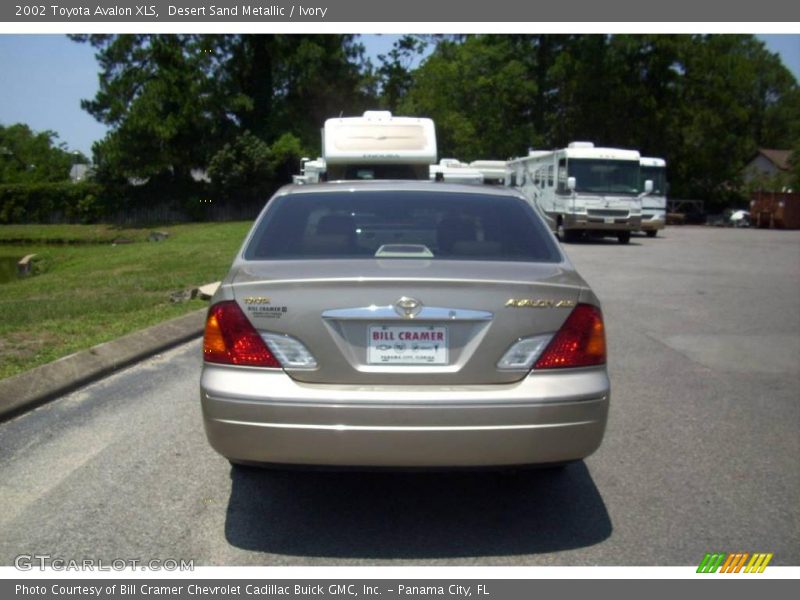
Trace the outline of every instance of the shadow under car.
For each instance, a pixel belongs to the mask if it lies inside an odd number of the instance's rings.
[[[227,510],[225,530],[227,541],[238,548],[274,554],[339,558],[411,559],[519,555],[551,552],[593,545],[611,536],[612,527],[608,512],[584,462],[580,461],[559,469],[528,469],[510,472],[498,471],[388,471],[370,472],[348,471],[268,470],[236,467],[231,470],[232,490]]]

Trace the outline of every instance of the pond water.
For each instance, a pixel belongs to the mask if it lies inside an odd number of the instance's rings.
[[[8,257],[0,256],[0,284],[18,279],[17,264],[21,257]]]

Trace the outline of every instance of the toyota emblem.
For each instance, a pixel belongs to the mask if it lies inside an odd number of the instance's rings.
[[[394,308],[398,315],[405,318],[412,319],[417,316],[422,309],[423,303],[413,298],[406,297],[404,296],[394,303]]]

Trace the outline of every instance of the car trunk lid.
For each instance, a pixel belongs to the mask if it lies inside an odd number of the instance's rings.
[[[455,261],[412,259],[301,261],[297,260],[242,262],[233,277],[234,298],[258,331],[287,334],[302,342],[319,363],[315,369],[285,368],[286,372],[297,381],[315,383],[379,385],[467,384],[482,385],[514,382],[528,374],[526,370],[498,369],[497,363],[510,346],[523,337],[556,333],[578,301],[585,284],[567,263],[538,264],[521,262]]]

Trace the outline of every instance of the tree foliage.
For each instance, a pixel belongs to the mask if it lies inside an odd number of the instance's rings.
[[[93,149],[99,176],[107,181],[152,180],[176,196],[188,195],[194,187],[191,171],[204,170],[214,161],[218,183],[232,181],[218,165],[229,164],[233,156],[243,159],[237,184],[264,186],[279,169],[257,171],[258,141],[268,147],[288,133],[304,147],[318,148],[320,122],[332,114],[368,108],[374,101],[362,87],[360,67],[363,48],[347,35],[191,35],[107,35],[73,36],[74,40],[95,46],[100,67],[100,88],[95,98],[83,101],[82,107],[111,130]]]
[[[442,150],[462,158],[502,158],[524,154],[528,147],[546,148],[561,147],[573,140],[593,141],[598,145],[639,148],[642,154],[667,158],[674,195],[723,203],[739,188],[740,171],[759,147],[791,148],[800,137],[800,101],[797,83],[777,56],[767,51],[761,42],[749,35],[483,35],[439,44],[430,57],[413,73],[413,81],[403,104],[404,110],[435,118]]]
[[[72,163],[87,163],[86,157],[79,153],[69,153],[63,143],[57,143],[58,135],[52,131],[34,132],[25,124],[15,124],[7,127],[0,125],[0,184],[21,183],[42,183],[67,181]]]
[[[385,55],[381,54],[377,57],[380,63],[374,74],[375,84],[381,88],[375,92],[379,100],[380,108],[394,112],[399,110],[413,83],[412,66],[415,60],[424,53],[430,42],[422,36],[416,35],[405,35],[393,43],[392,49]],[[368,77],[373,73],[370,71],[364,75]]]
[[[557,148],[575,140],[638,149],[645,155],[667,159],[673,195],[724,203],[740,188],[739,173],[758,148],[794,148],[800,139],[800,91],[792,74],[752,35],[532,35],[402,36],[374,67],[354,35],[175,35],[72,36],[95,47],[101,69],[99,93],[82,106],[111,130],[94,148],[98,174],[107,180],[148,179],[177,195],[186,194],[192,169],[208,170],[218,194],[243,197],[246,190],[263,190],[294,173],[299,155],[316,155],[323,120],[340,114],[353,115],[378,107],[402,114],[434,118],[440,154],[464,159],[504,159],[525,154],[529,148]],[[435,48],[415,69],[414,65],[430,45]]]
[[[530,100],[536,92],[536,84],[528,78],[524,60],[514,55],[510,39],[503,36],[482,36],[468,38],[462,42],[447,40],[440,42],[434,54],[416,71],[413,84],[402,105],[402,113],[430,116],[436,123],[440,156],[454,156],[464,160],[494,157],[507,158],[525,149],[531,142],[533,132],[530,121]]]
[[[208,175],[211,179],[215,193],[221,200],[252,201],[268,197],[272,190],[274,181],[288,181],[299,169],[299,160],[303,152],[298,138],[290,133],[282,135],[271,147],[260,138],[246,130],[231,142],[227,143],[211,158],[208,168]]]
[[[688,36],[680,46],[678,57],[681,70],[679,102],[672,109],[677,116],[680,136],[669,150],[675,167],[672,172],[676,194],[724,201],[739,187],[741,169],[755,155],[758,148],[782,148],[792,139],[800,139],[800,113],[793,115],[785,110],[786,100],[797,93],[797,83],[776,56],[766,51],[762,43],[751,36]]]

